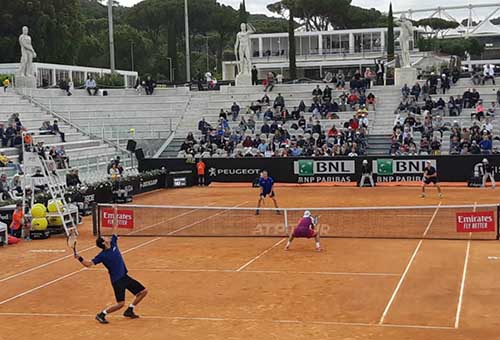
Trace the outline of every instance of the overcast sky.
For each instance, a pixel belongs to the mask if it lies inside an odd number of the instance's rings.
[[[491,3],[491,1],[483,0],[460,0],[456,1],[442,0],[392,0],[393,6],[393,11],[404,10],[409,8],[414,9],[435,8],[439,6],[451,6],[487,3]],[[374,7],[379,10],[384,12],[388,11],[389,4],[391,0],[353,0],[351,4],[367,8]],[[254,13],[261,13],[270,14],[266,8],[267,4],[275,2],[277,0],[246,0],[247,11]],[[242,0],[218,0],[218,2],[229,5],[237,9]],[[483,17],[493,10],[492,7],[488,9],[479,9],[475,10],[476,14],[475,20],[477,20],[479,15]],[[142,0],[119,0],[120,4],[127,6],[132,6]],[[468,17],[466,11],[456,12],[449,13],[461,19]],[[500,16],[499,12],[495,17]]]

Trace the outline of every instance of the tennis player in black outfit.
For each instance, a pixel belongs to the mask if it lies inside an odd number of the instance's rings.
[[[125,293],[128,289],[135,297],[134,301],[129,306],[123,315],[132,319],[140,317],[134,313],[134,309],[148,293],[147,289],[139,282],[127,275],[128,272],[117,244],[118,239],[116,231],[117,227],[117,212],[115,207],[115,218],[113,224],[113,235],[109,238],[98,237],[96,241],[96,245],[103,250],[92,260],[88,261],[76,253],[75,256],[82,265],[86,267],[90,267],[102,263],[108,270],[115,295],[117,303],[108,307],[96,315],[96,320],[103,324],[107,324],[106,315],[117,311],[123,307],[125,303]]]
[[[421,197],[423,198],[426,196],[425,191],[425,187],[431,184],[431,183],[435,185],[438,191],[439,198],[443,197],[439,183],[436,170],[432,165],[430,161],[427,161],[424,170],[422,188],[422,192]]]

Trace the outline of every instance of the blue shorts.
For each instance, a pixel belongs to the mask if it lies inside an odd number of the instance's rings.
[[[272,192],[262,192],[260,193],[260,197],[265,198],[268,194],[270,198],[276,197],[275,196],[275,195],[274,191],[270,191]]]

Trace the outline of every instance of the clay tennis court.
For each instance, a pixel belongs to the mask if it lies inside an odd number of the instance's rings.
[[[89,339],[99,337],[130,339],[443,339],[497,339],[500,320],[500,247],[499,241],[408,239],[322,238],[323,253],[316,253],[312,240],[296,240],[288,253],[283,250],[285,238],[279,237],[122,237],[119,243],[130,273],[149,288],[150,294],[136,310],[142,319],[128,321],[118,313],[109,317],[110,325],[99,325],[94,319],[95,314],[106,305],[115,302],[107,273],[102,265],[86,270],[74,259],[63,238],[53,238],[1,249],[0,304],[0,339]],[[480,205],[500,203],[498,192],[488,189],[444,188],[444,200],[439,201],[433,188],[426,199],[419,198],[419,188],[278,187],[276,191],[280,207],[318,207],[436,205],[436,209],[417,215],[419,231],[433,233],[433,224],[440,225],[439,202],[442,206],[461,204]],[[156,191],[136,198],[133,204],[239,207],[255,207],[258,190],[244,187],[214,187]],[[91,217],[81,227],[78,250],[86,259],[96,255]],[[197,210],[182,216],[183,230],[210,224],[211,216]],[[391,218],[412,229],[417,227],[411,220],[417,214],[395,212]],[[359,219],[369,226],[371,214],[359,211]],[[237,220],[226,222],[236,227],[245,221]],[[150,230],[153,235],[162,232]]]

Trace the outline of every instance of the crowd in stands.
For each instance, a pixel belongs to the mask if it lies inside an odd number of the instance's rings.
[[[500,140],[500,138],[494,136],[492,120],[495,119],[497,105],[500,104],[500,89],[497,93],[496,102],[492,101],[486,109],[479,92],[474,88],[467,89],[462,95],[451,96],[446,100],[439,96],[431,97],[439,92],[445,93],[450,87],[450,77],[444,72],[440,77],[432,75],[422,86],[417,82],[410,88],[406,83],[401,90],[401,101],[395,113],[396,117],[392,133],[390,155],[407,155],[426,154],[439,155],[443,152],[453,155],[484,154],[490,154],[499,152],[493,146],[493,140]],[[443,119],[446,115],[454,117],[461,116],[464,110],[470,113],[470,125],[462,126],[456,119],[452,123]],[[449,150],[442,150],[443,138],[449,138]],[[452,74],[451,83],[456,82]]]
[[[279,92],[272,102],[267,93],[262,98],[255,101],[243,112],[239,104],[234,102],[228,112],[221,108],[217,124],[212,125],[203,119],[197,125],[202,138],[197,138],[190,132],[180,148],[179,157],[251,157],[324,156],[343,155],[354,156],[366,154],[368,127],[368,108],[375,110],[376,99],[373,93],[366,94],[366,83],[361,81],[352,85],[350,92],[342,91],[339,97],[334,99],[332,89],[327,85],[323,89],[319,86],[313,89],[311,103],[308,107],[303,100],[289,111],[284,97]],[[352,118],[340,124],[326,124],[320,120],[339,118],[338,112],[353,112]],[[229,119],[238,124],[230,126]]]

